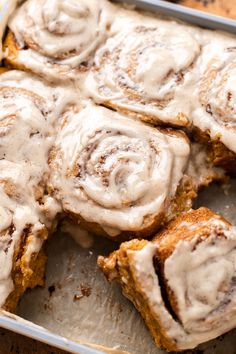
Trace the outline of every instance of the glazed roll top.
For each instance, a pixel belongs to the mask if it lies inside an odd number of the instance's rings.
[[[28,286],[34,286],[30,278],[32,274],[32,260],[36,258],[51,227],[59,208],[58,204],[47,193],[46,183],[49,173],[48,159],[50,150],[54,141],[54,125],[60,114],[71,101],[74,96],[59,88],[54,88],[23,72],[17,71],[11,71],[1,74],[0,89],[0,199],[1,203],[0,210],[0,267],[1,271],[0,278],[0,306],[6,305],[9,310],[13,310],[19,296]],[[18,291],[10,303],[6,304],[8,297],[16,287]],[[17,288],[16,281],[20,282]]]
[[[132,300],[144,318],[158,345],[170,351],[178,351],[194,348],[201,343],[212,339],[228,331],[236,326],[236,287],[235,283],[236,267],[236,229],[227,221],[205,208],[201,208],[195,211],[190,211],[171,223],[167,229],[156,237],[152,242],[134,240],[124,244],[108,258],[99,257],[99,264],[110,280],[117,279],[122,285],[124,293]]]
[[[236,153],[236,107],[235,109],[236,97],[235,81],[236,79],[236,59],[235,38],[225,37],[218,35],[220,37],[205,47],[203,51],[203,55],[199,64],[201,71],[200,79],[198,87],[199,101],[199,106],[195,105],[196,109],[193,112],[193,125],[209,135],[212,140],[220,141],[230,150]]]
[[[48,170],[48,166],[47,162],[49,151],[54,141],[55,136],[54,125],[60,114],[68,106],[73,103],[73,96],[70,89],[56,88],[52,86],[45,84],[40,80],[32,76],[20,71],[9,71],[1,75],[0,90],[0,105],[1,109],[0,120],[0,135],[1,139],[0,146],[0,158],[23,165],[27,165],[27,167],[36,178],[40,178]]]
[[[12,14],[15,9],[17,5],[17,0],[10,0],[6,2],[5,9],[1,3],[1,11],[2,11],[0,27],[0,62],[1,62],[3,58],[2,45],[4,35],[7,25],[10,15]]]
[[[171,307],[186,333],[192,334],[188,339],[190,343],[198,340],[205,341],[213,338],[235,327],[236,323],[236,312],[235,308],[236,298],[236,285],[235,281],[236,269],[236,228],[219,216],[204,208],[199,209],[199,210],[187,213],[182,220],[170,226],[160,237],[157,256],[158,260],[155,264],[159,267],[160,273]],[[224,318],[222,322],[222,314]]]
[[[0,151],[0,157],[16,162],[28,162],[33,160],[31,159],[38,159],[37,163],[40,168],[40,163],[45,157],[45,150],[48,150],[47,145],[47,139],[50,139],[50,134],[49,125],[47,121],[48,114],[47,107],[43,98],[27,90],[23,89],[8,87],[0,87],[0,104],[1,108],[0,125],[0,134],[1,138]],[[42,149],[42,141],[46,146]]]
[[[189,156],[190,150],[188,140],[184,134],[170,130],[158,130],[105,108],[92,105],[88,105],[78,113],[72,111],[66,114],[56,140],[55,147],[51,153],[52,185],[57,197],[62,203],[65,210],[80,217],[86,222],[99,224],[103,231],[111,236],[119,235],[122,231],[131,232],[140,232],[144,230],[148,233],[148,228],[152,225],[160,222],[159,217],[167,214],[172,200],[175,196],[176,190],[183,176]]]
[[[110,5],[104,0],[99,1],[93,0],[82,0],[78,1],[74,0],[65,1],[61,0],[28,0],[15,12],[9,24],[9,26],[14,35],[17,45],[16,62],[20,65],[39,74],[46,74],[48,79],[68,78],[72,78],[87,66],[90,56],[97,47],[106,37],[106,31],[109,27],[111,16],[109,10]],[[13,60],[11,51],[13,43],[10,39],[9,49],[10,53],[8,58]]]
[[[139,117],[155,124],[171,124],[183,126],[187,125],[191,109],[190,104],[190,92],[193,79],[192,69],[200,53],[200,45],[191,32],[176,23],[152,19],[142,16],[132,21],[128,21],[125,16],[118,18],[115,28],[115,33],[95,55],[95,65],[86,82],[88,92],[95,100],[108,106],[134,114],[144,113]]]

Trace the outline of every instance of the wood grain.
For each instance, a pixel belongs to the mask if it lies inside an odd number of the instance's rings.
[[[22,336],[3,329],[0,329],[0,354],[68,354],[68,353],[51,347],[30,339]]]
[[[183,5],[197,9],[203,11],[209,12],[218,15],[231,18],[236,19],[236,1],[234,0],[179,0],[178,2],[182,5]]]

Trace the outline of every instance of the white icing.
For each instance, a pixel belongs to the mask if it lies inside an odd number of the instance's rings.
[[[119,27],[116,29],[118,33],[111,37],[101,49],[95,54],[95,69],[89,74],[85,84],[85,90],[98,102],[110,102],[113,106],[150,116],[155,123],[159,121],[180,125],[187,125],[191,109],[191,102],[182,93],[188,90],[193,78],[189,70],[200,53],[200,47],[194,37],[180,26],[176,29],[177,25],[170,22],[143,22],[141,17],[140,22],[136,21],[129,26],[119,19]]]
[[[70,0],[66,1],[60,0],[43,0],[39,2],[38,0],[29,0],[16,11],[9,24],[9,26],[14,33],[18,43],[23,48],[26,44],[29,49],[20,50],[17,60],[25,66],[42,75],[46,74],[48,79],[69,78],[73,79],[78,72],[76,71],[83,62],[87,62],[94,51],[97,47],[106,37],[106,30],[108,25],[111,20],[111,13],[109,9],[113,6],[102,0],[98,1],[94,0]]]
[[[59,209],[57,203],[52,201],[52,197],[44,195],[45,184],[49,174],[48,160],[49,152],[54,142],[54,125],[56,120],[66,107],[74,102],[74,95],[70,89],[56,88],[45,84],[41,81],[25,73],[18,71],[12,71],[1,74],[0,89],[0,105],[1,109],[0,120],[0,199],[1,203],[0,210],[0,231],[1,235],[0,256],[0,307],[4,304],[7,297],[13,289],[11,274],[14,251],[19,245],[24,232],[28,233],[25,261],[29,263],[33,254],[38,253],[47,234],[45,225],[49,228]],[[42,199],[40,203],[36,201],[38,197]],[[38,196],[39,192],[43,194]]]
[[[200,93],[198,98],[195,103],[195,108],[192,114],[193,125],[198,127],[203,131],[208,131],[213,140],[219,140],[231,150],[236,153],[236,92],[234,83],[236,79],[236,50],[235,48],[236,42],[223,37],[224,38],[219,37],[219,39],[211,42],[204,50],[201,59],[198,64],[201,71],[202,81],[200,81],[198,89]]]
[[[68,114],[62,127],[58,134],[55,145],[56,156],[52,164],[52,183],[65,209],[82,216],[86,221],[98,223],[113,235],[122,230],[131,231],[139,230],[148,215],[158,215],[167,209],[171,198],[175,195],[176,189],[183,175],[189,155],[189,145],[184,136],[167,134],[104,108],[89,105],[77,114]],[[111,233],[108,228],[112,228]]]
[[[162,298],[158,278],[153,265],[153,258],[157,253],[158,243],[148,243],[141,251],[128,251],[129,261],[132,265],[135,276],[141,287],[142,291],[153,314],[156,315],[169,339],[176,343],[178,349],[182,350],[195,348],[198,344],[212,339],[230,330],[236,326],[236,287],[235,283],[236,265],[236,229],[220,220],[212,218],[206,225],[210,236],[198,243],[201,227],[205,225],[193,225],[196,235],[191,241],[179,241],[172,255],[165,261],[164,270],[168,285],[173,292],[178,305],[178,316],[181,322],[174,320],[166,308]],[[224,236],[218,236],[222,230]],[[222,314],[224,314],[224,319],[222,322]]]
[[[138,114],[145,113],[139,118],[154,122],[164,122],[183,126],[191,122],[202,130],[209,132],[212,139],[219,139],[231,150],[236,152],[235,137],[235,97],[234,78],[236,74],[235,63],[235,37],[217,32],[204,30],[148,15],[126,10],[105,1],[99,2],[93,0],[76,2],[72,0],[65,3],[61,0],[44,0],[39,3],[37,0],[29,0],[14,13],[9,24],[20,45],[30,44],[28,49],[18,50],[17,59],[19,63],[51,80],[62,78],[78,78],[76,68],[100,45],[109,37],[106,43],[95,55],[96,69],[90,72],[84,84],[82,76],[79,75],[80,87],[86,95],[92,96],[96,101],[109,104]],[[206,97],[202,103],[202,87],[209,66],[215,66],[217,75],[205,85]],[[106,25],[112,23],[113,15],[115,19],[110,32],[106,30]],[[230,92],[230,101],[226,98]],[[36,8],[39,15],[35,16]],[[210,106],[212,114],[208,111]],[[73,55],[67,54],[72,51]]]
[[[50,228],[52,221],[61,210],[59,204],[61,200],[65,210],[74,212],[89,222],[97,222],[109,236],[117,236],[122,231],[137,231],[141,229],[147,217],[151,215],[157,216],[166,211],[184,173],[189,156],[189,145],[185,138],[164,133],[103,108],[90,106],[77,113],[71,110],[59,132],[55,146],[56,156],[52,163],[52,182],[58,201],[46,194],[41,205],[36,201],[37,189],[46,184],[50,170],[47,163],[49,151],[53,144],[59,117],[71,105],[80,101],[79,93],[69,82],[67,87],[48,85],[28,74],[14,71],[1,75],[0,88],[0,187],[0,270],[0,307],[14,287],[11,278],[13,253],[26,227],[30,227],[31,238],[26,251],[26,261],[30,261],[32,254],[39,251],[44,240],[39,235],[45,227]],[[107,102],[124,109],[143,114],[142,119],[185,126],[189,121],[204,131],[209,130],[212,140],[216,137],[236,153],[235,132],[235,109],[236,91],[234,83],[236,74],[235,37],[199,29],[121,9],[104,1],[27,0],[12,16],[9,25],[21,47],[16,58],[18,63],[51,81],[61,79],[80,79],[78,85],[84,95],[90,95],[98,102]],[[135,263],[141,279],[149,282],[148,292],[154,311],[162,317],[164,325],[170,335],[178,341],[181,349],[192,347],[223,332],[232,327],[227,321],[219,328],[212,314],[211,319],[217,328],[204,333],[187,335],[185,329],[200,330],[192,321],[201,314],[206,315],[209,308],[198,304],[193,294],[194,312],[185,307],[180,294],[179,299],[184,328],[174,321],[164,308],[158,282],[152,263],[155,247],[151,245],[139,252]],[[218,261],[218,277],[214,278],[211,263],[198,271],[198,277],[207,276],[214,291],[208,295],[208,283],[196,290],[204,295],[212,308],[217,305],[217,289],[223,278],[228,283],[233,273],[234,251],[229,250],[226,261]],[[195,166],[201,166],[206,155],[199,153],[196,164],[190,162],[187,174],[195,179],[196,185],[202,184],[202,178],[208,177],[209,170],[199,173]],[[91,64],[94,51],[103,45],[95,54],[95,63],[99,70],[92,70],[84,82],[79,72],[85,62]],[[209,72],[209,64],[217,73],[213,80],[205,81],[205,77]],[[181,266],[178,256],[186,246],[180,245],[173,257],[178,257],[173,263]],[[10,8],[1,24],[0,34],[2,36]],[[221,254],[227,251],[228,244],[225,240]],[[190,276],[189,285],[194,290],[194,282]],[[210,105],[212,114],[206,111],[206,103]],[[111,31],[107,28],[116,17]],[[88,243],[88,234],[81,234]],[[202,86],[206,82],[206,95]],[[208,251],[209,246],[202,244]],[[14,1],[8,3],[14,5]]]
[[[203,131],[208,132],[213,140],[218,139],[231,150],[236,152],[235,126],[236,102],[235,78],[236,74],[236,37],[219,32],[203,30],[185,25],[181,25],[173,21],[166,21],[136,14],[135,11],[122,11],[112,28],[113,35],[95,55],[95,68],[88,75],[83,88],[88,96],[92,97],[96,102],[110,105],[116,108],[144,114],[140,119],[144,119],[153,123],[164,122],[169,124],[186,125],[188,121]],[[214,68],[216,74],[215,78],[210,77]],[[202,95],[204,90],[206,94],[203,102]]]
[[[92,96],[95,101],[133,112],[141,119],[156,123],[161,122],[183,126],[191,122],[202,130],[209,132],[212,139],[219,139],[232,151],[236,152],[235,133],[235,104],[236,94],[234,83],[236,74],[235,63],[235,52],[236,42],[235,37],[218,32],[204,30],[156,17],[151,14],[142,14],[113,5],[104,0],[99,2],[94,0],[78,2],[71,0],[65,3],[61,0],[42,0],[39,5],[38,0],[28,0],[13,15],[9,25],[22,49],[17,52],[17,62],[50,80],[62,78],[78,79],[78,85],[85,95]],[[98,46],[102,46],[95,54],[95,69],[90,72],[84,82],[84,76],[77,70],[83,61],[87,61]],[[216,74],[214,78],[206,79],[215,70]],[[107,30],[106,26],[112,24],[111,30]],[[38,16],[34,16],[37,9]],[[22,47],[28,45],[27,49]]]

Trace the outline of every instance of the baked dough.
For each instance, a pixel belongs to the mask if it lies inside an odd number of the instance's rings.
[[[108,257],[99,257],[98,264],[110,281],[115,280],[121,284],[125,296],[129,298],[140,312],[152,334],[157,345],[169,351],[179,351],[195,348],[198,344],[212,339],[228,331],[236,326],[236,312],[235,308],[236,296],[235,280],[236,268],[236,229],[226,220],[205,208],[202,208],[185,213],[172,223],[162,232],[156,235],[152,241],[140,240],[134,240],[122,244],[118,250],[114,252]]]
[[[190,152],[190,145],[187,137],[184,133],[171,130],[159,130],[129,118],[106,108],[88,104],[78,112],[70,111],[66,113],[59,130],[55,144],[50,156],[51,178],[51,189],[61,203],[65,211],[71,214],[87,226],[90,226],[93,232],[112,237],[122,236],[128,238],[136,236],[149,236],[166,218],[170,218],[175,204],[181,202],[175,200],[178,189],[183,208],[189,206],[192,197],[196,195],[194,187],[187,192],[188,184],[184,187],[181,183],[188,164]]]
[[[38,0],[31,0],[26,2],[16,10],[8,24],[11,30],[6,39],[5,48],[8,47],[7,63],[17,68],[34,72],[51,81],[73,79],[85,71],[90,65],[90,61],[94,52],[100,43],[105,41],[112,18],[112,13],[109,8],[113,6],[104,0],[81,0],[77,2],[73,0],[69,0],[65,1],[61,0],[43,0],[39,2]]]
[[[46,258],[42,249],[44,243],[52,229],[58,212],[61,208],[47,192],[47,181],[49,177],[48,156],[54,140],[54,124],[56,119],[74,96],[61,88],[53,88],[37,78],[20,71],[9,71],[1,74],[0,87],[0,141],[0,264],[1,271],[0,278],[0,306],[10,311],[14,311],[20,297],[27,288],[43,284]]]

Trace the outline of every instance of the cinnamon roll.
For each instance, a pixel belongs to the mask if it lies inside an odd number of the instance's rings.
[[[21,296],[27,288],[32,288],[38,285],[43,285],[45,268],[46,257],[42,248],[44,242],[48,235],[47,230],[43,222],[43,215],[41,215],[40,209],[35,200],[34,191],[35,184],[33,183],[31,174],[26,167],[16,163],[1,159],[0,162],[0,214],[1,218],[0,225],[0,307],[10,311],[14,311]]]
[[[99,257],[98,263],[110,281],[117,280],[121,284],[124,295],[130,299],[141,313],[155,340],[157,346],[170,351],[180,351],[194,348],[201,343],[212,339],[230,330],[236,326],[236,312],[235,308],[236,296],[235,276],[236,272],[236,229],[226,220],[205,208],[201,208],[194,211],[189,211],[170,224],[167,229],[155,237],[153,241],[133,240],[122,244],[119,250],[114,252],[107,258]]]
[[[189,142],[185,134],[181,132],[170,130],[159,130],[105,108],[92,105],[88,105],[77,114],[72,111],[67,113],[59,130],[55,144],[50,156],[51,178],[51,184],[52,192],[61,203],[65,211],[72,215],[95,233],[115,237],[121,236],[126,237],[143,236],[147,237],[167,218],[171,216],[173,207],[183,206],[189,205],[190,200],[194,195],[192,183],[181,184],[188,161],[190,152]],[[178,200],[174,199],[178,194]]]
[[[189,86],[192,82],[191,70],[200,52],[200,46],[192,34],[176,23],[169,23],[165,21],[146,23],[144,16],[139,22],[130,24],[122,21],[117,34],[107,40],[106,44],[96,52],[94,67],[86,79],[85,86],[87,92],[96,102],[133,115],[148,122],[156,124],[169,124],[179,126],[187,126],[191,110]]]
[[[202,67],[202,74],[198,88],[199,100],[199,106],[197,105],[192,114],[193,126],[197,128],[195,131],[197,137],[208,143],[212,154],[212,159],[216,165],[221,165],[232,172],[236,173],[236,111],[235,107],[236,97],[235,85],[236,75],[236,58],[235,41],[231,39],[231,41],[226,37],[214,42],[209,46],[206,46],[201,63]],[[225,45],[223,41],[227,43]],[[219,48],[221,52],[219,54]]]
[[[72,0],[65,1],[61,0],[28,0],[15,12],[9,23],[10,31],[6,39],[5,48],[7,55],[6,62],[12,66],[18,68],[32,71],[40,75],[49,80],[68,79],[73,79],[88,68],[90,62],[91,56],[101,42],[106,38],[106,34],[111,20],[110,5],[106,0],[82,0],[78,1]]]
[[[45,256],[42,251],[42,247],[52,226],[59,209],[58,205],[47,192],[47,182],[49,174],[48,158],[50,149],[54,141],[54,123],[63,108],[63,104],[70,102],[65,91],[60,96],[60,88],[53,88],[23,72],[11,71],[1,74],[0,89],[0,216],[0,306],[12,311],[16,306],[21,295],[26,289],[43,283],[45,264]]]

